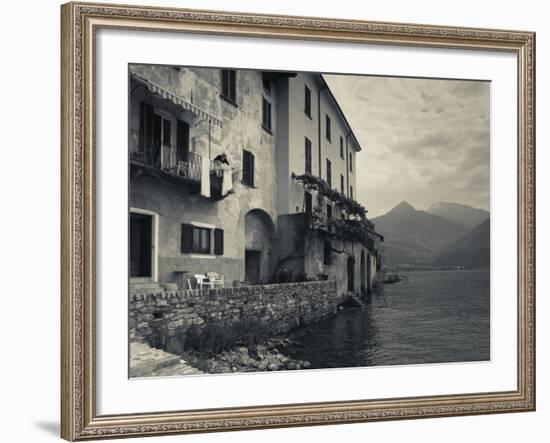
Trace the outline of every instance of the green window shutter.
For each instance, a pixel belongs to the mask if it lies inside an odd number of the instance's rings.
[[[193,243],[193,226],[189,224],[182,224],[181,247],[181,253],[190,253],[194,251],[192,251]]]
[[[224,231],[225,230],[216,228],[214,231],[214,251],[215,255],[223,255],[224,253]]]

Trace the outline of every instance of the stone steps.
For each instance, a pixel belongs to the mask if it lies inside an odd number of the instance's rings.
[[[200,374],[202,372],[184,362],[179,356],[151,347],[145,343],[137,342],[132,342],[130,345],[130,378],[141,377],[159,376],[180,375]]]
[[[164,367],[152,372],[149,376],[160,376],[158,377],[167,376],[179,376],[192,375],[203,374],[203,372],[187,364],[182,360],[178,363],[170,366]]]
[[[358,305],[358,307],[365,308],[368,304],[362,297],[355,293],[350,293],[350,299],[352,299],[354,303]]]

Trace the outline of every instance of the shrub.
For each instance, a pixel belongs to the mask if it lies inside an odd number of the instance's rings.
[[[191,326],[187,331],[185,339],[185,349],[192,350],[211,355],[220,353],[238,345],[242,346],[251,347],[256,343],[270,336],[270,331],[267,325],[256,319],[242,319],[236,322],[230,322],[226,320],[221,320],[209,322],[203,326],[195,325]]]

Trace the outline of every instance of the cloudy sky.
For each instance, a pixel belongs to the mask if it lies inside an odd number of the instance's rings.
[[[404,199],[418,209],[426,209],[434,202],[447,201],[467,204],[478,208],[489,209],[490,175],[489,165],[490,151],[490,86],[489,82],[325,75],[326,80],[347,117],[363,149],[357,156],[357,199],[366,206],[371,217],[382,215]]]

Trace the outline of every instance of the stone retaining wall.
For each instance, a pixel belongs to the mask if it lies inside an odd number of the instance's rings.
[[[210,322],[223,321],[231,323],[246,320],[260,321],[271,329],[274,335],[287,332],[299,326],[310,324],[337,312],[337,293],[335,281],[306,282],[263,285],[246,287],[197,290],[166,291],[159,293],[136,293],[130,295],[129,306],[129,320],[130,340],[144,340],[152,346],[164,349],[169,352],[178,353],[182,351],[186,331],[193,325],[205,325]]]

